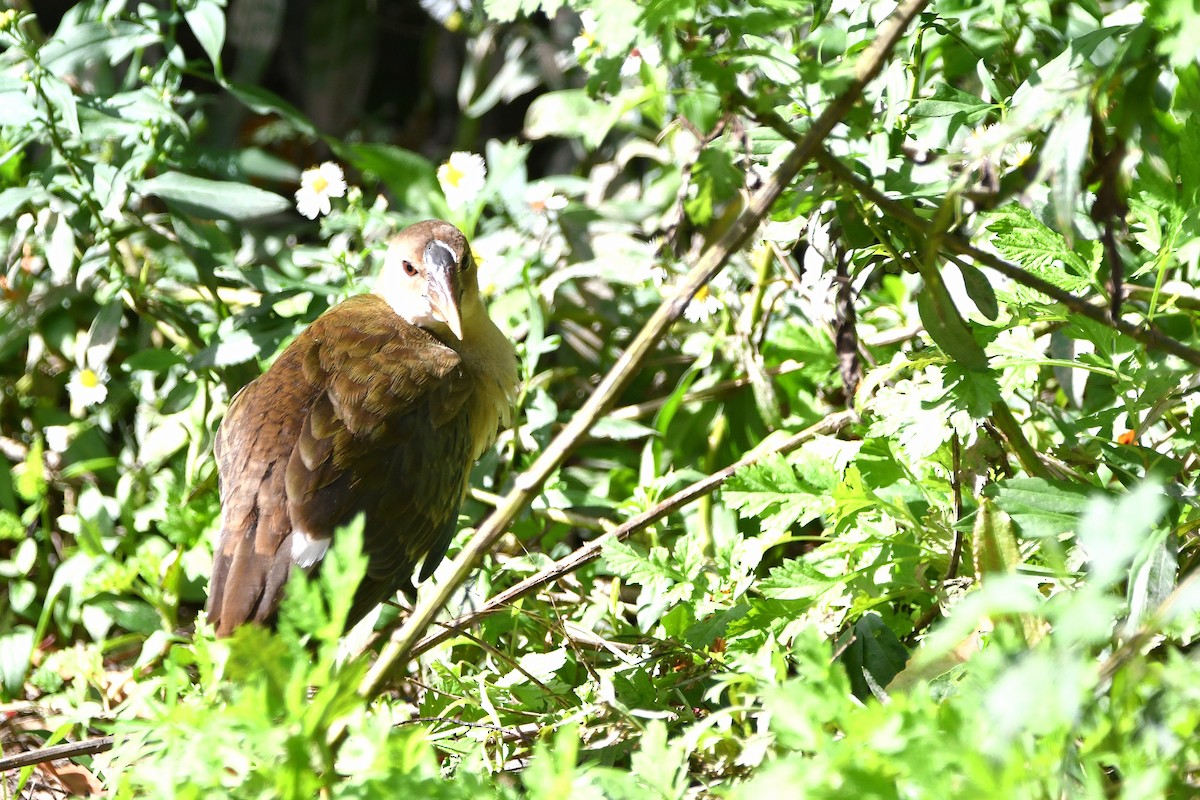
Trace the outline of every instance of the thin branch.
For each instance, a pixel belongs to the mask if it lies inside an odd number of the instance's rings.
[[[686,487],[660,503],[574,551],[551,566],[501,592],[476,609],[449,622],[441,630],[428,634],[412,647],[413,658],[453,637],[459,629],[474,626],[486,618],[506,608],[515,601],[597,559],[608,542],[622,541],[697,499],[713,492],[738,470],[758,462],[769,455],[789,453],[819,435],[833,435],[858,418],[854,411],[844,411],[828,416],[820,422],[774,444],[765,443],[734,463]]]
[[[60,759],[100,753],[112,750],[114,743],[114,736],[105,736],[85,740],[80,742],[62,744],[43,748],[7,757],[0,758],[0,773]]]
[[[823,149],[820,144],[858,101],[866,84],[874,79],[916,15],[928,4],[928,0],[904,0],[880,27],[878,36],[856,61],[854,78],[814,121],[806,134],[750,200],[742,213],[718,241],[705,251],[677,289],[677,293],[661,305],[576,414],[527,471],[518,477],[509,493],[451,565],[451,571],[446,580],[418,602],[409,618],[387,643],[358,689],[365,696],[374,696],[392,669],[408,660],[416,643],[484,556],[536,494],[545,481],[561,466],[572,449],[601,417],[639,371],[640,366],[702,286],[706,285],[725,265],[731,255],[742,248],[800,169]],[[337,730],[332,738],[340,740],[342,731]]]
[[[941,238],[942,247],[960,256],[965,256],[1049,297],[1075,313],[1111,327],[1150,348],[1172,354],[1191,364],[1200,366],[1200,352],[1165,334],[1149,324],[1135,325],[1123,319],[1112,319],[1108,309],[1071,294],[1009,262],[993,254],[978,248],[958,236],[946,235]],[[850,170],[823,147],[816,157],[818,163],[838,181],[850,187],[868,199],[890,216],[924,236],[932,236],[932,225],[902,203],[892,200]]]

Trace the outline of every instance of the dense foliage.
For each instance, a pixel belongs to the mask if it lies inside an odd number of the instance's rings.
[[[114,733],[112,751],[8,773],[0,797],[51,783],[121,797],[756,797],[1185,797],[1200,792],[1200,581],[1196,489],[1200,296],[1191,284],[1200,258],[1200,65],[1193,3],[928,3],[891,50],[875,49],[895,4],[750,0],[493,0],[427,4],[458,45],[457,138],[431,157],[390,143],[371,120],[335,135],[228,63],[227,12],[221,0],[139,4],[79,3],[50,34],[25,10],[0,14],[0,291],[0,521],[0,736],[9,752]],[[201,614],[218,513],[211,439],[229,401],[307,322],[366,282],[391,231],[430,215],[452,220],[472,238],[493,317],[518,346],[522,381],[516,425],[479,464],[452,556],[573,417],[659,307],[668,309],[693,266],[733,245],[731,255],[646,359],[619,368],[629,383],[444,611],[461,624],[364,699],[358,691],[375,656],[364,629],[338,644],[349,597],[363,566],[350,528],[314,581],[294,578],[277,632],[251,628],[215,641]],[[604,535],[601,555],[483,616],[487,599]],[[527,106],[521,134],[486,140],[477,121],[495,110]],[[735,463],[682,504],[604,534]],[[299,216],[292,196],[316,161],[340,164],[349,185],[340,197],[336,171],[308,174]],[[787,157],[824,120],[834,123],[809,159]],[[221,115],[234,107],[256,122],[232,136]],[[880,58],[881,72],[855,97],[857,71]],[[406,616],[386,608],[375,623],[386,637]]]

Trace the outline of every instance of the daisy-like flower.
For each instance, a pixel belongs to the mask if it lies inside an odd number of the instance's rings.
[[[452,153],[447,161],[438,168],[437,177],[448,204],[453,208],[457,209],[472,201],[483,189],[486,177],[486,166],[482,156],[470,152],[458,151]]]
[[[552,187],[544,182],[529,185],[525,192],[524,199],[532,212],[537,215],[552,217],[567,206],[568,202],[566,197],[554,193]]]
[[[302,172],[301,187],[295,194],[297,209],[301,214],[310,219],[314,219],[318,216],[329,214],[331,210],[331,198],[345,196],[347,187],[342,168],[333,162],[324,162],[318,166]]]
[[[590,50],[598,44],[595,34],[596,21],[594,13],[588,9],[580,13],[581,31],[573,40],[572,45],[575,55],[580,59]]]
[[[991,143],[988,140],[993,131],[994,125],[985,125],[972,129],[962,145],[962,151],[971,164],[978,164],[987,160]]]
[[[1012,169],[1023,166],[1033,158],[1033,144],[1027,141],[1021,141],[1004,149],[1003,159],[1006,167]]]
[[[102,368],[98,371],[88,368],[81,368],[74,371],[67,385],[73,415],[80,416],[84,408],[101,403],[106,399],[108,391],[106,386],[107,374]]]
[[[721,304],[707,284],[700,288],[685,309],[684,315],[687,320],[694,323],[701,323],[707,321],[720,311]]]

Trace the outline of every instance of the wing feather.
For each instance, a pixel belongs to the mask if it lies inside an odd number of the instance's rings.
[[[268,620],[275,612],[292,563],[290,539],[298,530],[311,539],[327,538],[361,511],[366,517],[364,549],[368,557],[368,573],[354,606],[357,617],[399,588],[410,586],[412,568],[427,553],[440,559],[452,533],[471,460],[470,429],[464,407],[471,390],[457,353],[423,330],[402,322],[379,297],[364,294],[337,305],[306,329],[267,372],[236,396],[218,433],[216,451],[220,475],[223,518],[210,592],[210,617],[222,635],[247,620]]]

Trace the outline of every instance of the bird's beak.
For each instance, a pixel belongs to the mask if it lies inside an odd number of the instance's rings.
[[[434,239],[425,247],[424,258],[430,303],[435,316],[445,323],[458,340],[463,341],[463,336],[460,303],[460,288],[459,265],[452,249],[440,240]]]

